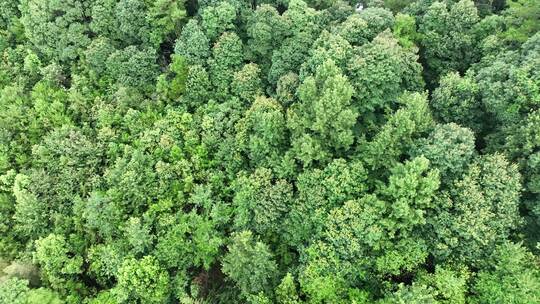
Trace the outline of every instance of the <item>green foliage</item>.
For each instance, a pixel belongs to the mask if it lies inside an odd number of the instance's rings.
[[[288,9],[282,16],[286,27],[288,27],[287,35],[280,45],[272,54],[271,60],[272,64],[268,73],[268,81],[275,84],[280,78],[288,73],[297,71],[309,55],[309,48],[304,46],[310,45],[315,41],[317,32],[320,28],[320,12],[308,7],[306,3],[300,0],[291,0],[289,4]]]
[[[511,124],[518,123],[529,111],[529,109],[535,109],[540,102],[540,88],[537,81],[534,80],[538,77],[534,67],[538,61],[538,56],[522,51],[521,59],[516,53],[507,53],[507,59],[499,58],[495,59],[489,64],[479,69],[475,75],[478,86],[481,101],[484,106],[485,110],[495,122],[497,124]],[[532,45],[535,37],[531,37]]]
[[[390,11],[380,7],[368,7],[360,12],[359,15],[366,23],[367,25],[366,39],[371,40],[379,34],[387,29],[391,29],[394,25],[395,20],[393,15]]]
[[[118,271],[117,280],[118,280],[117,291],[117,298],[119,303],[130,303],[134,302],[151,303],[162,303],[166,301],[170,293],[168,276],[153,256],[148,255],[139,260],[133,258],[129,258],[124,261]]]
[[[265,72],[271,63],[272,52],[277,46],[275,45],[281,43],[287,30],[284,19],[273,6],[263,4],[257,7],[257,8],[247,21],[247,32],[248,38],[247,47],[250,53],[250,57],[259,62],[261,62]]]
[[[284,304],[296,304],[301,303],[298,296],[296,287],[294,281],[294,277],[290,273],[286,273],[288,274],[283,278],[281,282],[277,287],[275,292],[277,299],[277,303]]]
[[[0,303],[25,304],[27,303],[26,297],[27,299],[28,285],[28,281],[17,279],[19,278],[13,278],[0,282]]]
[[[413,284],[415,285],[407,286],[401,284],[398,290],[391,295],[384,299],[379,302],[382,304],[400,304],[404,303],[419,304],[438,304],[433,295],[433,291],[429,288],[424,285]]]
[[[146,18],[149,22],[152,29],[151,40],[157,44],[170,39],[172,35],[176,34],[180,30],[186,16],[186,12],[184,6],[185,1],[169,0],[156,0],[158,1],[153,1],[147,12]]]
[[[221,1],[213,5],[204,8],[201,14],[202,23],[201,24],[207,37],[208,37],[210,41],[214,41],[224,33],[232,30],[235,28],[234,21],[236,18],[236,10],[233,5],[226,1]]]
[[[168,268],[188,269],[190,267],[195,266],[209,269],[215,260],[223,241],[219,233],[215,228],[216,224],[211,220],[198,215],[194,213],[179,216],[178,220],[161,228],[168,230],[159,234],[154,254],[162,264]]]
[[[237,142],[240,147],[246,154],[254,166],[267,166],[271,167],[276,166],[285,147],[287,138],[285,115],[283,108],[278,102],[270,98],[261,97],[257,97],[251,106],[245,113],[245,117],[237,123]]]
[[[245,64],[242,69],[235,73],[231,85],[231,92],[242,100],[250,104],[254,101],[255,98],[262,94],[262,86],[261,81],[259,75],[261,71],[259,67],[255,64]]]
[[[426,70],[425,72],[428,83],[432,85],[438,82],[440,77],[451,71],[464,72],[472,63],[476,56],[475,47],[475,38],[473,34],[473,28],[479,19],[477,10],[472,1],[468,0],[463,0],[453,4],[448,4],[445,2],[435,2],[428,8],[426,12],[421,18],[419,23],[420,45],[423,48],[421,53],[423,60],[426,64]]]
[[[13,189],[13,194],[15,198],[15,211],[13,218],[17,225],[16,228],[18,232],[27,237],[32,238],[38,237],[46,231],[47,227],[47,217],[46,206],[38,202],[37,198],[28,188],[30,184],[30,180],[28,176],[20,174],[15,177]]]
[[[501,35],[504,39],[512,43],[522,43],[539,31],[540,29],[538,22],[540,18],[540,11],[537,0],[512,0],[507,2],[508,8],[503,12],[503,16],[505,16],[507,27],[506,31]]]
[[[151,87],[157,76],[157,69],[155,53],[152,49],[139,49],[134,46],[130,46],[122,50],[117,50],[110,55],[107,60],[107,72],[115,83],[120,86],[128,86],[136,88],[139,88],[144,91]]]
[[[185,90],[184,99],[188,102],[190,106],[195,107],[205,103],[209,100],[210,94],[210,88],[211,84],[207,70],[203,67],[199,65],[193,65],[189,67],[189,68],[185,84],[186,88]]]
[[[86,7],[81,1],[73,0],[64,1],[50,0],[43,1],[39,0],[23,0],[20,5],[21,17],[21,21],[25,28],[25,35],[32,44],[49,59],[63,61],[76,59],[80,54],[81,50],[89,44],[90,39],[87,33],[89,25],[85,23]]]
[[[433,167],[437,168],[441,176],[441,181],[445,183],[450,183],[455,179],[460,177],[465,171],[475,155],[475,140],[474,135],[471,130],[459,126],[453,123],[442,125],[436,125],[431,134],[426,138],[420,139],[417,144],[417,147],[412,149],[412,155],[422,155],[428,159]]]
[[[114,244],[99,244],[91,247],[88,251],[88,256],[89,268],[88,272],[97,282],[103,286],[107,286],[115,279],[119,269],[122,264],[124,254],[118,246]]]
[[[414,43],[418,40],[418,34],[416,31],[416,24],[415,20],[412,16],[405,14],[398,13],[395,18],[395,23],[392,31],[395,35],[399,41],[401,45],[405,48],[409,48],[415,45]]]
[[[476,266],[483,265],[486,257],[494,250],[494,246],[507,238],[512,230],[518,227],[521,222],[518,211],[520,191],[520,176],[515,165],[510,163],[500,154],[482,156],[471,165],[461,179],[455,180],[452,188],[440,198],[440,204],[444,209],[435,217],[433,225],[436,236],[435,251],[435,256],[439,259],[456,261]]]
[[[210,68],[209,72],[212,85],[215,87],[216,95],[221,98],[226,98],[230,92],[229,89],[234,78],[233,72],[239,69],[243,61],[242,41],[240,39],[234,32],[228,32],[221,35],[212,50],[212,57],[209,61]]]
[[[426,95],[417,93],[412,94],[408,93],[401,96],[400,101],[404,106],[391,115],[370,142],[363,144],[360,148],[367,164],[375,171],[381,168],[392,168],[396,163],[413,145],[414,140],[432,129],[434,123],[428,107]]]
[[[30,304],[62,304],[67,303],[55,292],[47,289],[41,288],[37,289],[34,289],[30,290],[27,294],[27,303]]]
[[[292,202],[292,186],[284,180],[277,180],[273,182],[272,171],[264,168],[258,168],[251,176],[239,176],[235,182],[235,195],[233,201],[234,206],[236,207],[234,225],[237,229],[244,230],[250,230],[264,236],[278,236],[281,231],[280,223],[282,218],[288,213],[288,209]]]
[[[352,45],[359,46],[364,44],[370,41],[372,37],[370,36],[371,32],[368,28],[368,24],[367,21],[357,14],[351,15],[338,26],[336,31],[339,35],[345,39]]]
[[[227,246],[229,252],[224,256],[222,270],[226,274],[233,280],[244,296],[257,294],[261,291],[268,291],[272,282],[275,278],[277,271],[277,267],[272,255],[267,245],[259,241],[254,240],[253,234],[249,231],[244,231],[233,234],[231,244]]]
[[[481,105],[477,98],[479,89],[475,81],[467,76],[461,77],[458,73],[454,72],[446,75],[441,78],[439,87],[433,91],[432,105],[436,117],[441,121],[446,123],[453,122],[472,129],[478,131],[481,118],[482,118]]]
[[[304,245],[315,236],[319,235],[323,231],[327,214],[332,208],[340,206],[345,202],[362,196],[367,189],[366,183],[367,173],[361,161],[356,161],[348,163],[343,159],[336,159],[330,163],[323,169],[314,169],[306,171],[299,175],[296,184],[298,194],[290,213],[286,223],[287,231],[287,238],[290,243],[295,246],[300,247]]]
[[[167,74],[163,74],[159,76],[156,86],[156,90],[164,95],[169,99],[175,101],[179,99],[185,92],[186,88],[186,83],[188,75],[188,67],[185,58],[179,55],[174,54],[172,57],[172,61],[169,66],[169,71]]]
[[[436,266],[434,273],[428,274],[423,273],[419,276],[418,283],[428,286],[432,291],[432,295],[434,296],[438,303],[451,304],[464,304],[466,301],[468,291],[467,284],[470,279],[470,272],[464,267]]]
[[[421,78],[421,66],[416,62],[418,57],[413,50],[406,50],[401,47],[396,39],[388,32],[384,32],[376,37],[373,41],[358,48],[356,53],[351,59],[348,64],[348,72],[355,89],[355,107],[362,113],[370,114],[382,109],[391,108],[398,97],[404,90],[419,91],[423,86],[423,82]]]
[[[540,270],[538,266],[538,260],[528,251],[520,245],[507,242],[498,246],[490,260],[490,265],[479,273],[473,289],[475,296],[473,299],[474,303],[532,303],[537,302],[540,298],[539,286],[540,282]]]
[[[82,273],[83,260],[81,256],[74,254],[73,249],[63,236],[54,234],[50,234],[46,237],[35,241],[36,250],[34,256],[34,260],[41,268],[43,278],[48,281],[52,288],[60,290],[65,290],[71,287],[69,284],[75,280],[78,274]]]
[[[538,110],[529,114],[519,127],[514,129],[511,134],[507,137],[507,142],[505,148],[511,159],[516,161],[519,165],[524,178],[523,185],[525,188],[524,196],[525,206],[532,211],[533,216],[533,220],[536,224],[540,224],[540,206],[535,202],[540,194],[540,156],[537,151],[540,140],[539,134],[540,126],[540,113]]]
[[[315,303],[327,301],[335,302],[344,297],[345,291],[359,282],[377,275],[398,275],[403,271],[411,271],[423,263],[427,255],[422,252],[427,248],[423,240],[415,238],[416,232],[426,222],[425,213],[433,207],[433,197],[439,185],[438,171],[428,170],[429,162],[424,158],[417,158],[409,162],[396,166],[392,171],[389,183],[380,189],[380,199],[375,195],[367,195],[357,200],[351,200],[331,211],[326,220],[326,225],[321,240],[308,247],[306,251],[307,261],[301,273],[300,280],[303,289]]]
[[[0,303],[30,304],[211,303],[293,304],[310,303],[421,303],[462,304],[539,302],[540,182],[540,44],[538,0],[365,0],[252,0],[13,0],[0,2]]]
[[[210,53],[210,43],[205,33],[204,33],[196,19],[190,19],[187,24],[183,27],[180,35],[175,44],[175,53],[184,57],[192,65],[204,62],[205,59],[209,57]]]
[[[299,87],[297,92],[300,102],[292,105],[287,112],[287,125],[291,132],[292,150],[298,160],[302,161],[305,167],[316,161],[326,162],[335,153],[339,151],[346,151],[353,143],[354,139],[352,129],[358,115],[351,106],[351,100],[353,93],[353,89],[346,78],[332,60],[328,60],[318,67],[316,74],[305,79]]]

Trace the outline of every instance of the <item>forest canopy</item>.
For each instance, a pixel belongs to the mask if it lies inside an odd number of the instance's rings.
[[[540,0],[161,0],[5,0],[0,2],[0,304],[194,304],[198,303],[297,304],[525,304],[540,303]]]

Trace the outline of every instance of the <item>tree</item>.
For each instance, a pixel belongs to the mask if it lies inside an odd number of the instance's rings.
[[[486,258],[494,249],[497,244],[507,239],[512,230],[517,228],[521,223],[518,210],[521,185],[520,178],[516,165],[510,163],[500,154],[482,156],[471,164],[462,178],[454,181],[453,187],[447,192],[442,192],[438,203],[441,209],[433,218],[431,223],[434,234],[433,253],[437,260],[449,260],[479,267],[485,265]]]
[[[398,40],[401,46],[405,48],[409,48],[413,47],[418,39],[418,34],[416,30],[416,23],[415,18],[407,14],[398,13],[395,18],[395,22],[392,31]]]
[[[0,25],[2,29],[7,29],[9,25],[13,23],[15,19],[19,17],[18,15],[19,15],[17,8],[17,4],[15,3],[9,2],[5,2],[1,4],[0,5]]]
[[[116,202],[113,202],[105,193],[99,192],[94,192],[85,200],[80,202],[83,206],[83,212],[81,216],[84,221],[84,226],[89,231],[106,240],[111,240],[118,235],[118,230],[122,217],[122,211]]]
[[[281,282],[278,286],[275,291],[277,299],[277,303],[284,304],[297,304],[301,303],[297,293],[297,289],[295,285],[294,278],[290,273],[286,273],[288,274],[283,278]]]
[[[63,304],[65,303],[59,295],[55,292],[51,290],[43,288],[38,288],[40,289],[33,289],[28,292],[28,304]]]
[[[320,66],[324,64],[325,61],[333,61],[335,65],[343,71],[345,71],[347,63],[353,55],[353,47],[344,39],[338,35],[332,34],[324,30],[316,41],[314,42],[310,51],[310,55],[302,65],[300,71],[299,76],[302,81],[309,76],[311,76],[316,73],[316,69]]]
[[[107,59],[112,53],[116,51],[112,42],[109,38],[103,37],[99,37],[92,40],[92,41],[87,48],[83,53],[85,66],[88,70],[90,76],[97,81],[104,78],[107,70]],[[106,79],[104,80],[111,81]]]
[[[222,264],[222,270],[230,279],[234,281],[244,296],[253,295],[263,291],[270,291],[271,285],[276,278],[277,272],[277,266],[267,245],[259,241],[254,240],[253,234],[248,230],[232,234],[231,242],[227,247],[229,252],[224,256]]]
[[[426,243],[415,236],[426,222],[426,214],[433,206],[433,199],[439,184],[438,171],[429,170],[429,163],[427,159],[420,157],[404,164],[397,165],[393,170],[388,184],[383,186],[377,195],[369,194],[354,200],[350,200],[330,212],[325,222],[325,228],[320,236],[320,241],[314,242],[304,251],[306,262],[301,270],[300,281],[302,288],[316,303],[327,301],[338,302],[345,297],[345,292],[363,281],[373,280],[379,275],[398,275],[403,272],[412,271],[424,262],[427,256],[425,252]]]
[[[130,303],[136,301],[147,303],[162,303],[168,300],[170,290],[169,287],[169,276],[161,267],[157,261],[153,256],[149,255],[138,260],[133,258],[126,258],[118,271],[117,280],[117,300],[121,303]]]
[[[120,42],[125,46],[134,45],[140,45],[142,44],[149,45],[151,41],[151,28],[146,19],[146,14],[148,7],[144,0],[119,0],[116,4],[114,11],[114,21],[113,26],[115,27],[110,30],[115,32],[114,38]]]
[[[264,74],[266,75],[267,71],[271,64],[272,52],[279,47],[287,31],[285,22],[275,7],[267,4],[263,4],[258,6],[254,12],[247,21],[247,32],[248,40],[246,46],[250,53],[247,57],[261,65]]]
[[[168,99],[172,101],[176,101],[185,93],[186,89],[186,83],[189,69],[186,62],[185,58],[179,55],[174,54],[171,56],[172,60],[169,66],[169,71],[166,73],[159,76],[156,86],[156,90],[162,94]]]
[[[299,87],[297,92],[300,102],[291,106],[287,113],[287,121],[288,127],[291,132],[292,151],[297,159],[301,161],[305,167],[309,166],[314,162],[325,162],[341,151],[346,151],[354,142],[352,130],[358,115],[351,106],[351,100],[354,90],[346,78],[332,60],[328,60],[318,67],[316,74],[305,79]]]
[[[280,77],[277,83],[276,94],[275,98],[280,102],[282,106],[287,107],[295,101],[297,100],[296,96],[296,92],[299,85],[299,76],[295,73],[291,72],[287,74]]]
[[[28,239],[37,238],[42,235],[47,231],[47,211],[45,205],[39,203],[36,196],[28,188],[31,181],[29,177],[25,175],[20,174],[15,177],[13,189],[13,194],[15,198],[15,210],[13,218],[16,223],[15,229],[18,231]]]
[[[0,302],[21,304],[220,303],[270,304],[427,303],[439,304],[540,303],[537,290],[540,216],[540,41],[537,0],[361,0],[145,0],[0,0]]]
[[[247,155],[254,167],[264,166],[275,167],[286,148],[287,139],[285,115],[283,108],[278,102],[271,98],[257,97],[251,106],[245,113],[245,117],[238,122],[236,139],[239,146]]]
[[[438,171],[429,169],[429,161],[421,157],[394,167],[387,185],[383,185],[377,194],[368,194],[346,202],[332,210],[325,219],[323,232],[315,235],[315,241],[303,253],[306,260],[300,271],[300,282],[303,290],[317,303],[326,301],[337,302],[344,298],[346,291],[352,287],[373,279],[380,275],[398,275],[403,272],[412,271],[424,263],[427,256],[425,242],[417,236],[427,219],[426,213],[434,207],[434,197],[439,185]]]
[[[128,219],[123,228],[124,236],[130,252],[133,256],[141,256],[148,252],[152,246],[153,240],[153,236],[150,232],[150,227],[145,223],[141,223],[141,219],[136,217],[132,217]]]
[[[237,71],[234,75],[231,85],[231,92],[245,102],[249,104],[253,103],[253,102],[257,96],[262,95],[262,85],[260,77],[260,68],[255,64],[251,63],[243,66],[241,70]]]
[[[83,258],[75,252],[66,239],[62,235],[50,234],[47,236],[35,241],[36,250],[34,254],[34,260],[40,267],[43,277],[53,289],[65,291],[75,286],[69,286],[72,284],[80,284],[77,280],[77,275],[82,273]]]
[[[206,35],[199,24],[196,19],[190,19],[184,27],[183,27],[180,35],[176,41],[174,49],[175,53],[184,57],[189,64],[200,64],[208,58],[210,54],[210,42]]]
[[[210,79],[212,84],[215,88],[216,96],[223,99],[227,98],[229,94],[229,88],[233,80],[233,73],[240,68],[243,61],[243,47],[242,42],[236,34],[232,32],[227,32],[220,36],[220,37],[213,47],[212,52],[212,58],[208,60]]]
[[[460,266],[436,265],[434,273],[421,272],[418,276],[417,282],[426,286],[432,290],[432,294],[438,303],[451,304],[462,304],[466,303],[468,288],[468,282],[471,278],[471,272],[465,267]]]
[[[136,215],[141,213],[143,208],[150,202],[157,197],[157,185],[156,174],[153,169],[154,162],[149,155],[139,150],[128,147],[126,147],[123,155],[115,160],[104,173],[104,181],[109,188],[106,192],[107,196],[120,207],[123,213]]]
[[[414,144],[414,140],[421,137],[432,129],[434,123],[429,110],[427,102],[427,96],[419,93],[408,93],[401,96],[399,102],[404,105],[394,113],[388,117],[387,121],[380,129],[378,133],[374,136],[372,140],[360,146],[360,150],[368,167],[374,172],[384,176],[385,173],[379,170],[383,168],[392,168],[399,160]]]
[[[416,62],[418,58],[413,49],[408,50],[404,49],[399,45],[397,40],[387,31],[375,37],[372,42],[357,48],[355,54],[348,63],[348,67],[347,72],[355,89],[354,100],[354,106],[360,113],[364,113],[368,115],[383,110],[393,108],[395,102],[404,90],[419,91],[423,88],[423,82],[421,78],[421,66]],[[369,121],[365,124],[370,125]]]
[[[10,279],[1,281],[0,284],[0,302],[3,303],[22,304],[26,304],[27,295],[28,289],[29,291],[28,285],[28,281],[15,278]]]
[[[27,172],[27,182],[21,177],[19,186],[21,190],[21,211],[29,215],[28,219],[38,220],[37,213],[30,217],[29,211],[38,209],[42,214],[38,216],[42,222],[35,227],[48,227],[45,231],[52,231],[53,227],[59,231],[73,231],[73,210],[74,203],[78,198],[86,196],[95,182],[96,174],[100,173],[101,150],[99,144],[93,142],[80,130],[74,127],[64,126],[53,131],[43,138],[41,142],[33,147],[32,154],[32,169]],[[33,201],[32,206],[23,204]],[[50,119],[51,116],[44,115],[44,119]],[[35,239],[41,236],[30,234]],[[22,214],[16,216],[23,220]]]
[[[483,117],[482,112],[482,107],[481,103],[478,99],[479,89],[477,84],[473,78],[468,75],[461,77],[457,72],[453,72],[446,75],[441,78],[439,86],[434,90],[431,104],[434,110],[434,115],[441,121],[447,123],[453,122],[463,126],[468,127],[477,132],[481,130],[480,125]]]
[[[534,67],[539,57],[525,51],[525,44],[520,53],[514,52],[505,53],[506,60],[501,57],[495,58],[485,65],[480,67],[475,74],[475,79],[477,83],[481,102],[492,124],[496,125],[491,131],[501,131],[500,126],[518,123],[522,118],[526,116],[531,109],[536,109],[540,101],[540,88],[537,82],[533,80],[537,78]],[[502,140],[499,136],[495,135],[494,142]],[[533,36],[531,39],[531,46],[535,44]]]
[[[507,25],[507,30],[502,35],[504,39],[512,43],[522,43],[539,31],[538,22],[537,22],[540,12],[534,0],[513,0],[507,2],[508,8],[502,13],[505,17]]]
[[[336,32],[342,37],[348,41],[351,45],[356,46],[360,46],[364,44],[369,42],[371,37],[371,32],[368,26],[367,21],[358,14],[352,14],[345,20],[337,26]]]
[[[474,61],[476,57],[475,46],[475,40],[473,34],[473,27],[478,21],[478,14],[473,2],[469,0],[463,0],[449,6],[443,2],[434,2],[420,19],[419,23],[420,43],[422,47],[421,57],[426,65],[425,73],[427,82],[432,86],[437,83],[440,77],[451,71],[464,72]]]
[[[16,174],[14,170],[10,170],[0,176],[0,219],[3,224],[0,224],[0,233],[3,237],[0,243],[0,256],[4,256],[4,259],[14,256],[18,246],[17,241],[15,241],[16,221],[13,216],[16,210],[16,201],[13,188],[15,181]],[[0,270],[4,267],[2,264],[2,259],[0,259]],[[27,199],[25,192],[22,199]],[[24,203],[32,202],[32,198],[30,196],[30,200]],[[27,228],[33,229],[34,225]]]
[[[85,48],[90,42],[88,34],[88,24],[85,22],[86,8],[81,1],[73,0],[64,1],[48,0],[44,1],[38,0],[23,0],[20,5],[21,17],[21,21],[25,28],[25,35],[32,44],[50,60],[70,61],[76,59],[80,54],[81,50]]]
[[[314,169],[308,170],[298,175],[296,183],[298,194],[294,201],[285,223],[287,239],[290,245],[300,249],[323,232],[329,211],[333,208],[338,207],[347,201],[361,197],[367,190],[366,180],[368,175],[361,161],[348,162],[343,159],[336,159],[330,163],[323,169]]]
[[[237,178],[234,184],[235,194],[233,200],[233,204],[235,208],[234,227],[240,230],[250,230],[264,237],[268,240],[272,240],[279,237],[281,230],[279,223],[288,212],[292,201],[292,195],[293,191],[292,186],[286,180],[275,180],[271,170],[263,168],[257,168],[254,173],[248,176],[242,175]]]
[[[193,65],[188,68],[188,72],[186,82],[186,91],[183,97],[191,108],[196,108],[202,104],[206,103],[210,99],[211,93],[211,85],[208,73],[206,69],[200,65]]]
[[[114,243],[110,242],[106,244],[100,244],[94,245],[87,250],[87,259],[89,266],[87,273],[89,275],[93,278],[103,287],[107,287],[112,285],[116,278],[120,267],[126,254],[121,246],[119,246],[118,242]]]
[[[98,35],[106,37],[114,41],[118,35],[117,33],[118,29],[118,21],[116,18],[116,13],[122,11],[116,8],[121,5],[119,1],[109,0],[96,0],[91,4],[93,4],[90,9],[91,22],[90,22],[89,26],[92,31]],[[125,1],[122,3],[126,3]]]
[[[413,283],[413,285],[407,286],[402,283],[399,285],[399,289],[389,296],[380,301],[381,304],[399,304],[404,303],[419,304],[423,303],[430,304],[435,304],[439,303],[434,296],[434,291],[430,287],[423,285]]]
[[[441,180],[444,184],[451,185],[452,181],[460,177],[467,169],[476,153],[475,148],[475,140],[474,135],[471,130],[464,128],[452,123],[448,124],[436,125],[429,137],[418,140],[415,148],[412,148],[412,155],[417,156],[422,155],[428,159],[433,167],[438,169],[441,176]]]
[[[381,33],[387,29],[392,29],[394,25],[395,20],[392,12],[388,10],[381,7],[368,7],[359,13],[360,18],[364,20],[367,24],[367,28],[365,32],[366,36],[365,37],[368,41],[371,40]]]
[[[155,51],[151,49],[140,49],[134,46],[129,46],[124,49],[113,52],[107,59],[107,71],[113,81],[120,86],[127,86],[140,89],[143,92],[150,90],[158,75],[158,68],[156,64],[156,58]]]
[[[158,233],[154,254],[163,266],[169,269],[178,269],[181,271],[186,271],[192,267],[202,267],[207,270],[211,267],[216,259],[223,241],[221,234],[217,230],[217,224],[213,219],[202,216],[193,212],[188,214],[179,214],[175,216],[179,219],[160,228],[167,232]]]
[[[535,231],[537,226],[540,225],[540,206],[537,202],[540,194],[540,163],[538,160],[539,155],[537,151],[540,140],[539,132],[540,128],[540,112],[537,110],[530,113],[520,126],[512,129],[506,140],[504,151],[508,155],[510,160],[514,161],[518,164],[523,178],[522,182],[524,189],[522,196],[522,206],[526,209],[529,216],[527,219],[530,231]],[[528,238],[534,243],[536,239],[535,233],[529,233]]]
[[[180,30],[184,20],[186,17],[186,11],[184,7],[185,1],[169,0],[160,0],[152,2],[154,3],[149,7],[146,18],[149,19],[149,22],[152,29],[151,40],[157,45],[165,41],[167,42],[172,39],[175,34]]]
[[[540,300],[540,272],[537,262],[532,254],[519,244],[514,244],[509,242],[505,242],[498,246],[489,261],[488,267],[479,273],[473,288],[475,296],[473,298],[474,303],[533,303]]]
[[[290,72],[294,72],[298,73],[300,67],[309,54],[309,49],[304,46],[313,44],[320,30],[320,12],[308,7],[306,3],[300,0],[291,0],[288,5],[288,9],[282,16],[286,25],[289,29],[286,34],[286,37],[281,44],[280,48],[275,50],[272,54],[272,64],[268,72],[268,80],[271,84],[275,84],[283,76]]]
[[[236,18],[236,10],[233,5],[226,1],[221,1],[213,5],[211,5],[204,8],[201,13],[201,17],[202,21],[201,25],[210,41],[216,41],[216,39],[226,32],[234,30],[235,27],[234,22]]]

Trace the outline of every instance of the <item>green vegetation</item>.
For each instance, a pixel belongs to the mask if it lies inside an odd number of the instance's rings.
[[[0,0],[0,304],[193,304],[197,303],[300,304],[406,304],[540,304],[540,0],[365,0],[360,8],[353,0]]]

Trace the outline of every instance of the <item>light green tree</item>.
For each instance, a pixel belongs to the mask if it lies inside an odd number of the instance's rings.
[[[152,303],[162,303],[167,301],[170,292],[169,285],[169,274],[163,270],[157,261],[153,256],[149,255],[138,260],[133,258],[129,258],[124,261],[118,271],[117,279],[116,294],[117,300],[121,303],[131,303],[135,302]]]
[[[301,161],[304,166],[309,166],[314,162],[326,162],[333,156],[348,150],[354,141],[352,128],[355,124],[358,114],[351,105],[351,99],[354,91],[348,80],[342,73],[332,60],[328,60],[317,68],[316,74],[305,79],[298,89],[297,93],[300,101],[289,108],[287,114],[287,122],[291,135],[292,151],[297,159]]]
[[[224,256],[222,264],[222,270],[238,287],[244,296],[253,295],[263,291],[270,291],[277,274],[277,267],[272,254],[267,245],[254,239],[253,234],[249,231],[243,231],[232,235],[231,242],[227,247],[229,252]]]

